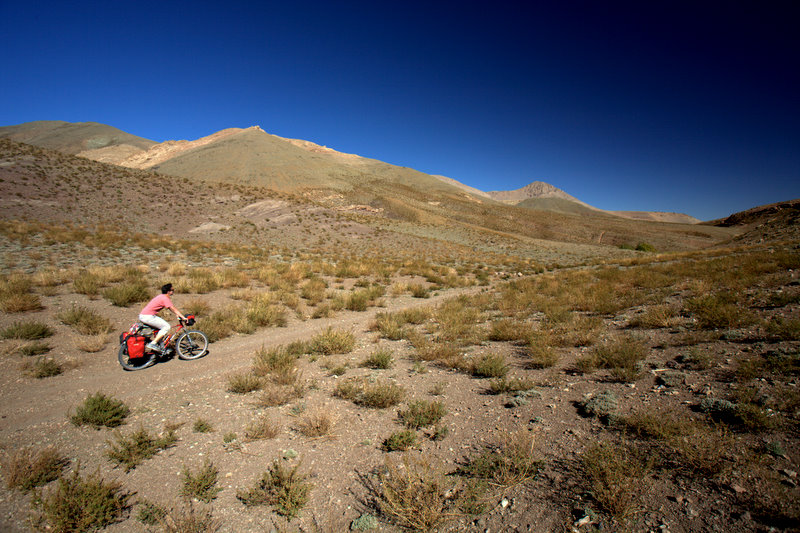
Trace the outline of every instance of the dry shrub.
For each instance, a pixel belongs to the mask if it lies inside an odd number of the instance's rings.
[[[405,395],[405,389],[402,387],[390,381],[380,380],[372,382],[365,378],[350,378],[338,382],[334,390],[334,396],[349,400],[358,405],[373,408],[386,408],[395,405],[401,401]]]
[[[640,314],[632,318],[629,325],[634,328],[643,328],[647,329],[664,328],[669,328],[674,326],[680,321],[680,310],[677,306],[666,304],[659,304],[657,305],[649,306]]]
[[[407,335],[408,331],[401,322],[398,315],[384,312],[378,312],[372,325],[371,330],[380,332],[381,337],[391,340],[398,340],[402,339]]]
[[[302,398],[305,393],[305,387],[299,383],[292,385],[283,385],[272,382],[269,382],[264,385],[262,392],[256,402],[256,407],[274,407],[284,405],[296,399]]]
[[[65,467],[69,464],[69,460],[54,449],[54,447],[50,446],[42,449],[24,448],[19,450],[7,457],[2,463],[4,475],[8,488],[17,489],[23,492],[28,492],[59,478]]]
[[[79,350],[89,353],[96,353],[104,349],[108,341],[108,333],[99,333],[94,335],[80,336],[76,341],[76,345]]]
[[[650,471],[652,465],[628,443],[615,443],[604,441],[590,446],[582,457],[582,464],[589,490],[599,506],[622,524],[635,513],[641,510],[641,500],[646,488],[645,477]]]
[[[19,313],[43,309],[39,296],[32,293],[26,293],[22,294],[12,293],[13,294],[0,295],[0,309],[6,313]]]
[[[530,326],[522,322],[511,319],[506,318],[497,320],[491,322],[488,339],[494,341],[517,341],[526,340],[529,334]]]
[[[38,310],[43,308],[39,296],[32,292],[32,280],[28,275],[20,273],[13,273],[0,280],[0,308],[3,312],[10,313],[15,313]]]
[[[738,302],[736,296],[730,293],[718,293],[716,294],[708,294],[691,299],[686,302],[686,308],[695,318],[697,325],[700,329],[732,329],[752,325],[757,321],[755,315]]]
[[[38,357],[35,362],[26,361],[22,366],[23,372],[33,378],[40,379],[60,375],[64,370],[61,365],[52,358],[48,357]]]
[[[408,337],[415,349],[414,357],[418,360],[425,361],[434,361],[452,368],[460,368],[465,367],[464,357],[460,350],[455,345],[445,342],[432,341],[417,331]]]
[[[215,533],[221,529],[221,525],[220,521],[214,518],[212,510],[209,508],[196,509],[193,502],[191,500],[182,507],[165,512],[160,516],[156,520],[165,533]]]
[[[284,375],[295,370],[298,355],[284,346],[280,346],[272,349],[267,349],[263,346],[254,354],[253,367],[253,371],[257,376]]]
[[[280,425],[275,423],[269,415],[262,415],[245,428],[245,439],[250,441],[275,438],[279,434],[281,429]]]
[[[526,365],[531,368],[538,369],[547,368],[555,365],[558,361],[559,357],[553,346],[553,337],[549,330],[539,331],[530,332],[526,339],[527,347],[524,354],[527,356]]]
[[[440,340],[464,346],[483,342],[486,333],[478,326],[482,321],[482,312],[476,303],[465,297],[459,297],[445,302],[437,308],[434,314],[435,332]]]
[[[464,476],[486,480],[494,485],[502,487],[510,487],[528,480],[538,472],[542,461],[536,458],[537,454],[535,448],[535,435],[528,431],[523,430],[514,432],[501,434],[500,442],[487,447],[475,457],[470,460],[456,472]]]
[[[620,335],[612,338],[597,346],[593,352],[579,358],[576,363],[578,369],[584,372],[590,372],[599,369],[608,369],[614,379],[618,381],[629,382],[635,381],[640,375],[642,363],[646,358],[650,350],[643,341],[628,335]]]
[[[734,450],[736,446],[732,434],[722,425],[709,425],[692,419],[677,411],[639,410],[625,417],[620,417],[615,420],[615,425],[624,431],[629,436],[652,444],[654,453],[650,457],[658,461],[659,467],[680,472],[691,476],[716,477],[722,475],[730,469],[730,462],[727,455],[729,450]]]
[[[210,312],[210,304],[204,298],[193,298],[181,304],[180,309],[186,314],[192,314],[198,316],[207,316]]]
[[[315,438],[325,437],[331,435],[336,424],[336,419],[330,410],[323,409],[319,409],[308,413],[304,414],[299,421],[297,425],[297,430],[306,437]]]
[[[399,526],[416,531],[433,531],[440,527],[449,519],[457,515],[453,500],[448,499],[447,494],[453,492],[452,482],[440,472],[434,469],[429,457],[413,456],[406,452],[398,463],[387,457],[384,470],[379,474],[379,487],[375,490],[380,511]]]

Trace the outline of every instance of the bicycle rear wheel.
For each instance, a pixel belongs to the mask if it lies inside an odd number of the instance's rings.
[[[118,360],[120,364],[125,370],[132,371],[143,369],[153,365],[156,360],[156,355],[150,351],[145,351],[144,357],[136,358],[130,358],[125,344],[120,344],[118,355]]]
[[[203,333],[196,330],[189,330],[181,334],[176,341],[175,346],[179,358],[187,360],[191,360],[199,358],[203,356],[207,353],[208,343],[208,337]]]

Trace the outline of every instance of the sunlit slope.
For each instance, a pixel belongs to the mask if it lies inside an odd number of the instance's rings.
[[[131,153],[146,150],[157,143],[153,141],[135,136],[111,126],[92,122],[71,123],[62,121],[36,121],[13,126],[0,127],[0,138],[8,138],[15,141],[55,150],[70,154],[78,154],[82,152],[112,147],[124,147]]]

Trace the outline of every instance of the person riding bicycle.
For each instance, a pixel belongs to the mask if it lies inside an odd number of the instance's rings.
[[[174,292],[171,282],[161,286],[161,293],[155,297],[143,308],[138,317],[141,322],[159,330],[154,339],[146,345],[146,348],[159,352],[163,352],[163,347],[158,343],[168,332],[172,328],[168,322],[157,315],[162,309],[166,308],[176,315],[178,319],[183,320],[187,319],[173,304],[170,297]]]

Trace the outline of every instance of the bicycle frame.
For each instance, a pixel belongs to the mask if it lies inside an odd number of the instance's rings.
[[[175,326],[171,327],[168,333],[162,341],[162,344],[165,348],[171,345],[181,331],[186,328],[183,321],[179,319],[179,323]],[[149,325],[138,320],[130,330],[137,329],[141,332],[143,328],[147,328],[151,331],[145,336],[152,340],[155,334],[158,330]],[[146,351],[150,351],[147,348]]]

